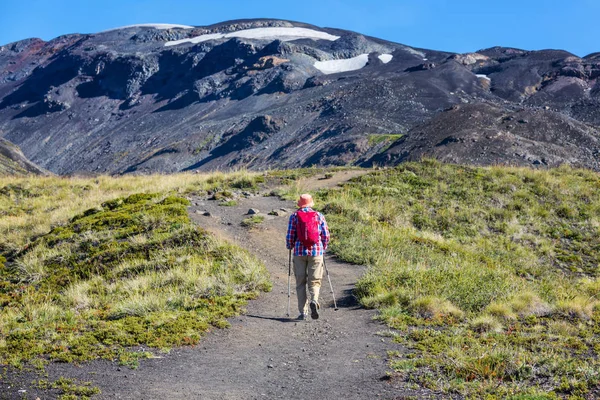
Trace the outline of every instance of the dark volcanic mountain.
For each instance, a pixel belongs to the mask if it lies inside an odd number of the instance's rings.
[[[206,27],[164,26],[134,26],[93,34],[66,35],[47,42],[33,38],[0,47],[0,135],[20,146],[28,158],[55,173],[92,172],[107,173],[202,170],[232,167],[266,168],[358,164],[391,164],[428,155],[451,161],[481,164],[555,165],[566,163],[600,170],[600,54],[593,54],[583,58],[558,50],[530,51],[498,47],[464,55],[414,48],[362,35],[358,33],[286,21],[261,19],[226,22]]]

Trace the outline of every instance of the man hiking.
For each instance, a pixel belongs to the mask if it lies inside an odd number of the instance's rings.
[[[324,216],[311,208],[314,204],[311,194],[302,194],[297,202],[298,210],[290,216],[286,238],[286,246],[289,251],[293,250],[293,261],[298,301],[299,319],[304,321],[307,317],[307,284],[310,297],[309,305],[312,319],[318,319],[320,306],[318,300],[323,272],[323,256],[330,239],[328,227]]]

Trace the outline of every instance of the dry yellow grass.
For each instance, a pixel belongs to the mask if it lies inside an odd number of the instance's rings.
[[[92,178],[32,177],[0,177],[0,189],[6,189],[0,197],[0,249],[15,250],[25,245],[33,237],[47,233],[53,227],[64,223],[77,214],[112,199],[142,192],[172,192],[180,194],[217,187],[223,182],[247,178],[257,174],[243,170],[229,173],[218,172],[203,174],[184,173],[172,175],[128,176],[118,177],[101,176]],[[24,196],[11,196],[11,189],[30,192]]]

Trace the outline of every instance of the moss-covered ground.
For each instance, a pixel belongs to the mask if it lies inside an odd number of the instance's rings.
[[[582,399],[600,396],[600,237],[600,177],[596,172],[566,168],[543,170],[501,167],[482,168],[442,164],[434,161],[406,164],[360,177],[342,188],[318,192],[316,203],[326,215],[332,231],[331,249],[345,261],[369,265],[369,270],[358,284],[357,294],[364,306],[380,308],[381,319],[394,329],[388,333],[409,351],[391,354],[395,377],[413,386],[429,388],[442,393],[473,398],[553,399],[558,398]]]

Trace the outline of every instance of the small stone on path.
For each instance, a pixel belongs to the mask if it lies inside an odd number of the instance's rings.
[[[247,213],[248,215],[252,215],[259,214],[260,211],[258,209],[250,208]]]

